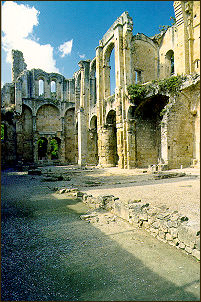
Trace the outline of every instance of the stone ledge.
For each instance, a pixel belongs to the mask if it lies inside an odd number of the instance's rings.
[[[93,209],[103,209],[111,212],[115,215],[138,227],[142,227],[155,237],[160,240],[178,248],[193,256],[198,260],[200,260],[200,228],[198,225],[194,225],[189,221],[188,217],[182,215],[176,211],[171,210],[165,206],[157,207],[152,206],[148,203],[143,202],[140,200],[131,200],[126,203],[113,195],[100,195],[97,197],[79,192],[82,194],[76,193],[81,197],[83,202]]]

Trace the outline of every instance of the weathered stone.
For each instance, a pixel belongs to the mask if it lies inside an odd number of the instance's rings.
[[[193,249],[192,251],[192,255],[199,260],[200,260],[200,251],[196,250],[198,249]]]
[[[170,228],[169,231],[173,239],[176,238],[177,238],[178,232],[177,228]]]
[[[185,244],[182,242],[180,242],[178,246],[180,249],[185,249]]]
[[[158,236],[163,239],[166,239],[165,233],[163,231],[159,231]]]
[[[193,250],[191,247],[187,246],[186,245],[185,250],[188,254],[192,254],[192,250]]]
[[[168,241],[172,241],[173,240],[173,236],[169,233],[166,233],[166,240]]]
[[[191,246],[192,242],[194,245],[196,241],[196,231],[189,226],[187,225],[181,224],[178,228],[178,239],[183,242],[185,243],[185,245]]]

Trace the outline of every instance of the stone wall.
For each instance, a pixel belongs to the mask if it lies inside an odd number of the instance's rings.
[[[77,197],[83,196],[82,197],[83,202],[93,209],[104,209],[110,211],[115,215],[123,219],[136,226],[145,228],[152,235],[158,239],[182,250],[200,260],[200,230],[192,225],[188,217],[182,215],[176,211],[172,211],[165,206],[160,207],[162,208],[152,206],[148,203],[144,203],[140,200],[133,200],[126,203],[120,200],[116,197],[112,195],[106,196],[101,195],[96,197],[78,192]]]

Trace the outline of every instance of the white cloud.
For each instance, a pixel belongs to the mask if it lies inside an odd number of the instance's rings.
[[[73,39],[72,40],[65,42],[58,47],[60,48],[58,48],[61,53],[61,57],[63,57],[71,53],[72,49]]]
[[[23,52],[25,61],[28,69],[36,68],[40,68],[48,72],[60,72],[56,66],[56,62],[53,57],[53,48],[50,44],[42,45],[39,43],[39,39],[34,35],[33,31],[33,27],[39,25],[38,19],[40,12],[33,7],[27,5],[19,4],[15,2],[11,1],[5,1],[2,7],[2,28],[3,34],[2,41],[3,47],[7,54],[7,62],[11,63],[11,50],[15,49],[19,50]]]
[[[84,54],[83,55],[79,55],[80,58],[83,59],[87,56]]]

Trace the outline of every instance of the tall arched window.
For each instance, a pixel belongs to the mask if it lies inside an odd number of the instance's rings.
[[[174,54],[173,50],[169,50],[166,54],[165,56],[166,62],[166,77],[168,77],[174,74],[175,70],[174,69]]]
[[[44,94],[44,80],[40,79],[39,82],[39,96],[43,96]]]
[[[51,92],[54,93],[56,92],[56,83],[53,79],[51,82]]]

